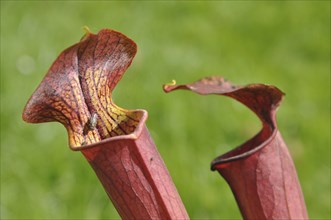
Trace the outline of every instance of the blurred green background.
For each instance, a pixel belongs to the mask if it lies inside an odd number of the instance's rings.
[[[209,167],[212,159],[242,143],[260,130],[260,122],[248,109],[228,98],[216,96],[200,96],[183,91],[167,94],[162,93],[161,85],[175,79],[180,83],[188,83],[208,75],[221,75],[238,84],[263,83],[276,85],[287,94],[278,113],[279,127],[294,159],[311,219],[330,219],[330,1],[309,1],[265,2],[261,1],[180,2],[162,1],[158,2],[54,1],[1,1],[1,219],[115,219],[119,217],[91,168],[80,153],[71,151],[68,146],[67,134],[63,126],[57,123],[50,123],[33,125],[22,122],[21,114],[26,102],[60,52],[78,41],[84,33],[81,28],[86,24],[94,33],[105,27],[117,30],[133,39],[138,45],[138,54],[115,91],[114,98],[116,104],[127,109],[143,108],[149,111],[148,127],[157,146],[166,163],[191,218],[196,219],[241,219],[240,214],[228,185],[216,172],[211,172]]]

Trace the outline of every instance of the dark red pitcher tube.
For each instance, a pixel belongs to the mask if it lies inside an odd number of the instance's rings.
[[[225,179],[228,183],[234,195],[244,219],[307,219],[308,217],[304,200],[294,164],[286,146],[278,130],[276,122],[276,111],[281,101],[284,94],[276,87],[262,84],[254,84],[246,86],[236,86],[220,77],[208,77],[191,84],[181,85],[165,85],[163,89],[167,92],[178,89],[182,89],[189,90],[204,95],[212,94],[228,96],[237,100],[245,105],[253,111],[259,117],[262,122],[263,128],[256,136],[242,145],[227,153],[213,160],[211,166],[211,170],[217,170]]]
[[[145,125],[145,121],[147,117],[147,112],[145,112],[138,127],[132,134],[114,137],[107,139],[95,144],[74,149],[82,152],[93,168],[122,219],[187,219],[189,218],[170,176],[162,159],[156,148],[154,143]]]
[[[235,196],[237,202],[242,214],[245,219],[308,219],[303,196],[294,165],[284,142],[279,132],[278,130],[270,142],[262,145],[259,150],[248,155],[241,155],[246,153],[235,152],[216,158],[212,163],[212,169],[218,171],[226,180]],[[260,134],[254,138],[254,139],[239,147],[244,148],[252,144],[258,144],[264,136]],[[239,157],[235,159],[231,159],[232,153]]]

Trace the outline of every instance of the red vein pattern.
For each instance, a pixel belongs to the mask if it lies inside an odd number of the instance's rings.
[[[261,84],[255,84],[244,86],[238,86],[234,85],[220,77],[207,77],[191,84],[175,85],[164,85],[164,91],[167,92],[180,89],[189,90],[202,95],[214,94],[227,96],[235,99],[242,103],[254,112],[260,119],[263,125],[262,130],[255,136],[240,146],[225,154],[218,157],[211,162],[211,170],[217,170],[225,179],[228,183],[235,197],[244,219],[307,219],[308,217],[304,200],[294,164],[286,146],[277,127],[276,120],[276,111],[284,95],[279,89],[273,86]]]
[[[136,53],[136,44],[131,40],[119,32],[108,30],[102,30],[96,35],[88,32],[82,41],[63,51],[53,64],[40,85],[31,97],[25,108],[23,115],[24,120],[31,123],[36,123],[52,121],[57,121],[63,124],[67,129],[69,136],[69,143],[72,148],[94,143],[106,138],[133,132],[140,119],[142,113],[138,111],[129,111],[121,109],[114,104],[111,99],[112,91],[124,73],[131,63],[133,58]],[[96,129],[90,130],[86,132],[86,125],[94,112],[98,115]]]

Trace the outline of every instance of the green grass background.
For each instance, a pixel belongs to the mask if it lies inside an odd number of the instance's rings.
[[[287,94],[278,112],[279,127],[294,159],[305,197],[309,215],[313,219],[330,219],[330,1],[216,1],[208,2],[184,1],[180,2],[166,1],[125,2],[87,1],[1,1],[1,219],[115,219],[119,217],[91,168],[80,153],[71,151],[68,146],[67,135],[63,126],[57,123],[50,123],[33,125],[22,122],[21,114],[26,102],[60,52],[78,41],[83,34],[82,27],[87,24],[94,33],[105,27],[117,30],[133,39],[138,45],[138,54],[115,91],[114,100],[119,106],[130,109],[143,108],[149,111],[148,128],[171,174],[189,214],[192,219],[241,219],[240,214],[228,185],[216,172],[211,172],[209,167],[212,159],[242,143],[260,130],[260,122],[248,109],[228,98],[216,96],[200,96],[183,91],[167,94],[162,93],[161,85],[175,79],[180,83],[188,83],[208,75],[221,75],[238,84],[263,83],[276,85]]]

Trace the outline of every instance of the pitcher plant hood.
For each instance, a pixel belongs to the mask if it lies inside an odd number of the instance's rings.
[[[292,159],[277,127],[276,118],[276,111],[283,99],[284,93],[275,86],[262,84],[252,84],[245,86],[238,86],[233,84],[221,77],[215,76],[213,77],[207,77],[193,83],[180,85],[168,84],[163,87],[165,92],[181,89],[188,90],[203,95],[213,94],[227,96],[232,98],[240,102],[246,106],[256,114],[262,122],[262,128],[260,132],[248,141],[234,149],[214,159],[211,163],[211,169],[216,170],[225,178],[233,192],[244,219],[307,219],[308,217],[304,200],[297,174]]]
[[[131,39],[116,31],[105,29],[94,35],[89,30],[80,42],[63,51],[55,61],[42,81],[27,103],[23,113],[23,119],[28,122],[35,123],[57,121],[63,124],[68,132],[70,149],[81,151],[94,170],[122,219],[189,219],[187,213],[169,173],[151,137],[145,124],[148,113],[144,110],[126,110],[115,105],[112,100],[112,91],[130,65],[137,51],[137,46]]]

